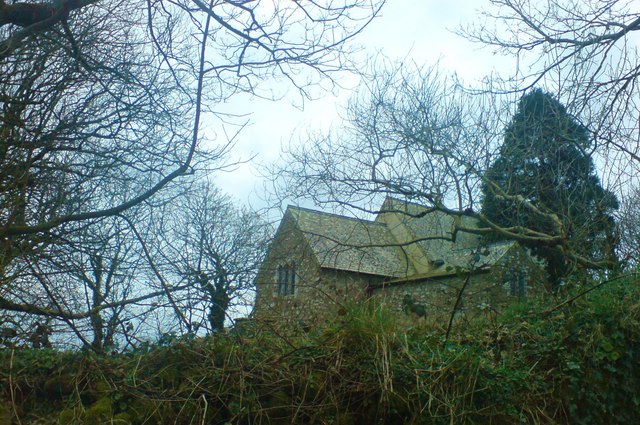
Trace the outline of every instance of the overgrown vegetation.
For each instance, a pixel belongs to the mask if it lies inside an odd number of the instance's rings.
[[[501,424],[524,423],[633,423],[640,413],[640,279],[636,276],[608,282],[569,303],[561,303],[579,293],[564,293],[559,298],[514,305],[499,315],[488,316],[457,326],[446,344],[441,327],[395,315],[375,303],[351,306],[335,322],[311,333],[278,330],[260,323],[244,323],[241,329],[200,339],[168,339],[123,355],[101,356],[87,352],[58,352],[50,350],[19,350],[2,352],[0,423],[17,415],[22,423],[94,424],[101,423],[140,424],[144,423],[209,424],[239,423],[256,424],[303,423],[326,424],[384,423],[448,424],[453,423]]]

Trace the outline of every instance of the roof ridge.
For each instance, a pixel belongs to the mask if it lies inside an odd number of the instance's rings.
[[[319,210],[310,209],[310,208],[295,206],[290,204],[287,206],[287,210],[291,209],[294,210],[299,210],[306,211],[311,213],[349,220],[354,221],[361,223],[368,224],[374,224],[372,225],[387,227],[384,223],[377,222],[373,220],[369,220],[355,217],[351,217]]]
[[[418,202],[409,201],[398,198],[391,196],[386,196],[385,200],[381,206],[382,207],[387,200],[400,202],[406,205],[411,205],[419,207],[425,209],[429,209],[433,207],[431,207],[417,203]]]

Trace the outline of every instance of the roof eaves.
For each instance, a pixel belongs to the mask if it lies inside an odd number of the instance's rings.
[[[369,286],[371,289],[375,289],[383,287],[395,286],[429,280],[436,280],[459,275],[461,273],[469,273],[469,270],[449,270],[447,271],[440,271],[421,274],[409,276],[405,278],[393,279],[380,283],[373,284]],[[475,274],[488,272],[492,269],[487,266],[485,266],[471,270],[471,274]]]

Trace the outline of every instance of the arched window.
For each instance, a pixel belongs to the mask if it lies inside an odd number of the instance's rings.
[[[296,280],[295,263],[291,262],[293,263],[278,266],[277,273],[277,295],[285,296],[288,295],[294,295],[296,287]]]

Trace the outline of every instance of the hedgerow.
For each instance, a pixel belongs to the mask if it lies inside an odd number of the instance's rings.
[[[244,324],[244,328],[204,338],[180,338],[120,355],[100,356],[86,352],[58,352],[51,350],[14,350],[1,353],[1,383],[0,424],[19,418],[20,423],[113,424],[171,423],[176,424],[282,424],[286,423],[327,424],[394,423],[437,424],[463,423],[476,424],[554,424],[633,423],[640,415],[640,280],[629,277],[602,284],[596,289],[575,298],[576,290],[555,298],[514,305],[499,314],[493,313],[467,321],[461,316],[447,341],[441,325],[400,317],[374,302],[350,306],[333,323],[308,333],[288,331],[259,323]]]

